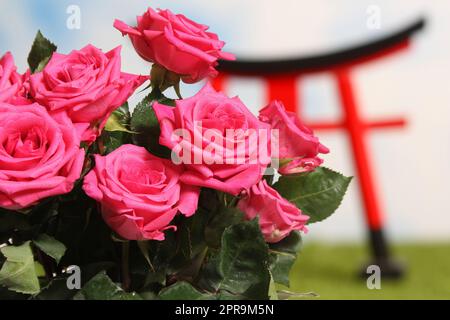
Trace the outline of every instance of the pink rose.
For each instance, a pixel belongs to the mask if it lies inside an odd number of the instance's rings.
[[[290,161],[289,160],[287,164],[281,166],[278,170],[278,172],[282,175],[287,175],[303,173],[312,171],[323,163],[322,159],[318,157],[313,157],[315,158],[296,158]]]
[[[100,50],[91,45],[89,45],[78,51],[73,51],[67,55],[55,53],[43,71],[31,76],[31,95],[36,101],[45,106],[52,113],[64,110],[75,125],[81,137],[81,141],[93,142],[103,129],[110,114],[127,100],[137,88],[148,78],[129,74],[121,72],[120,46],[105,54]]]
[[[104,157],[96,155],[96,167],[85,177],[83,188],[86,194],[100,203],[103,216],[108,225],[123,238],[131,240],[164,240],[164,231],[168,229],[177,229],[170,224],[178,211],[187,216],[193,215],[197,208],[199,193],[199,188],[184,184],[179,179],[183,169],[175,165],[168,160],[162,159],[152,155],[143,148],[132,145],[124,145]]]
[[[51,117],[43,106],[36,104],[18,106],[0,102],[0,207],[13,210],[23,209],[35,204],[40,200],[48,197],[67,193],[71,191],[76,180],[80,178],[84,160],[84,150],[80,148],[80,143],[75,129],[65,113],[59,113]]]
[[[249,194],[238,202],[238,208],[245,213],[246,219],[251,220],[258,216],[261,230],[267,242],[271,243],[275,243],[280,241],[289,235],[292,231],[296,230],[306,232],[308,231],[305,225],[309,218],[307,215],[302,214],[301,210],[287,200],[281,197],[278,192],[269,186],[264,179],[251,188]]]
[[[288,162],[292,160],[288,165],[281,169],[280,173],[284,174],[291,173],[305,172],[313,170],[324,161],[316,156],[320,153],[326,154],[330,150],[320,143],[318,138],[314,136],[313,131],[302,124],[295,113],[286,111],[284,105],[279,101],[274,101],[260,111],[259,116],[260,120],[269,124],[274,129],[278,130],[279,136],[279,150],[278,148],[279,158],[284,162]]]
[[[216,68],[218,59],[234,60],[234,55],[220,51],[226,43],[219,40],[217,35],[213,33],[207,32],[208,27],[197,23],[180,14],[175,15],[170,10],[162,10],[154,11],[151,7],[142,16],[137,17],[137,27],[131,27],[121,21],[116,20],[114,24],[115,28],[122,32],[123,35],[129,35],[137,53],[145,60],[156,63],[181,76],[184,82],[189,83],[194,83],[209,76],[217,76]]]
[[[222,93],[216,92],[208,83],[201,91],[192,98],[181,100],[177,100],[175,109],[155,102],[153,106],[161,127],[160,144],[165,146],[172,150],[172,159],[180,158],[181,162],[189,169],[181,175],[181,180],[187,184],[207,187],[237,195],[242,191],[247,190],[261,179],[265,169],[271,161],[269,148],[270,134],[270,127],[257,119],[237,97],[229,98]]]
[[[0,102],[12,102],[12,100],[16,98],[25,96],[25,87],[23,86],[25,78],[27,77],[27,73],[23,76],[16,72],[17,68],[15,65],[13,57],[11,53],[7,52],[0,60]]]

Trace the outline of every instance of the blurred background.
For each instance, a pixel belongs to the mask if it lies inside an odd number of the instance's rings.
[[[409,122],[406,128],[373,131],[368,137],[382,209],[386,220],[386,231],[396,257],[408,266],[406,276],[400,281],[382,282],[382,290],[370,290],[357,276],[358,268],[368,261],[369,253],[366,243],[366,228],[357,178],[352,184],[347,196],[336,214],[324,222],[311,226],[301,257],[292,274],[292,290],[303,292],[316,292],[323,298],[450,298],[450,207],[448,182],[450,178],[450,42],[448,38],[450,31],[450,2],[438,0],[360,1],[252,0],[209,1],[205,0],[176,1],[172,0],[94,0],[0,0],[0,54],[11,51],[21,72],[25,71],[27,54],[38,28],[58,46],[58,51],[65,53],[90,43],[107,51],[119,45],[123,46],[122,58],[124,71],[145,74],[149,72],[149,65],[138,57],[127,39],[112,27],[115,17],[133,25],[136,15],[143,13],[148,6],[166,8],[208,25],[227,43],[225,50],[245,59],[277,59],[324,53],[349,47],[388,35],[423,16],[428,21],[425,30],[414,36],[411,49],[354,70],[353,75],[361,111],[366,119],[402,116]],[[339,119],[342,112],[333,78],[324,73],[303,78],[298,87],[306,121]],[[325,156],[325,165],[348,175],[355,175],[352,153],[345,131],[315,132],[332,152]],[[233,78],[227,86],[228,93],[239,96],[255,112],[266,103],[264,82],[257,78]],[[183,96],[191,96],[200,88],[201,84],[182,87]],[[143,93],[132,98],[133,105],[143,98]]]

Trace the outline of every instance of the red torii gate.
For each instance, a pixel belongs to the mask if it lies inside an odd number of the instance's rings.
[[[316,130],[333,130],[342,129],[347,131],[350,139],[364,206],[371,247],[374,260],[371,264],[378,264],[384,276],[397,277],[402,274],[402,269],[391,260],[388,246],[383,231],[384,224],[374,180],[373,172],[365,137],[369,130],[400,127],[405,126],[406,122],[403,118],[388,119],[375,121],[368,121],[362,118],[358,106],[351,77],[352,69],[407,49],[410,45],[412,35],[425,27],[425,19],[420,19],[402,30],[384,38],[356,47],[328,54],[288,60],[258,61],[221,61],[219,67],[220,75],[212,81],[214,86],[218,90],[223,90],[228,77],[236,75],[240,76],[263,77],[267,84],[267,100],[282,100],[288,110],[296,112],[301,118],[302,110],[298,103],[299,94],[297,90],[297,84],[300,78],[308,74],[324,72],[332,74],[337,81],[344,117],[341,121],[333,122],[315,122],[306,124]]]

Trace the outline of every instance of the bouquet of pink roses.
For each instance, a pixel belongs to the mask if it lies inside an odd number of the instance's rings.
[[[321,166],[323,160],[318,156],[329,151],[295,115],[285,110],[282,102],[274,101],[261,110],[257,118],[237,97],[231,98],[216,90],[208,83],[193,97],[181,99],[179,82],[194,83],[217,75],[216,67],[221,59],[234,59],[233,55],[222,51],[224,43],[205,26],[169,11],[149,9],[131,26],[117,20],[113,26],[129,38],[139,56],[153,64],[150,77],[121,72],[120,46],[106,53],[91,45],[67,54],[56,53],[56,46],[38,32],[28,59],[30,69],[24,74],[18,74],[11,53],[5,53],[0,62],[0,298],[75,299],[277,299],[276,284],[289,285],[289,272],[297,257],[301,241],[300,233],[307,233],[307,224],[324,220],[338,208],[351,179]],[[126,100],[148,79],[150,92],[131,114]],[[175,100],[165,97],[162,93],[172,86],[180,99]]]

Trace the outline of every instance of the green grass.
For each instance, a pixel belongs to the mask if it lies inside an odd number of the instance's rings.
[[[450,243],[448,244],[435,244],[399,245],[394,247],[395,257],[406,265],[407,271],[404,278],[400,280],[393,280],[381,279],[381,290],[369,290],[366,285],[366,280],[358,277],[358,271],[368,260],[367,250],[364,246],[351,245],[336,245],[308,244],[303,248],[291,273],[291,286],[289,290],[302,293],[313,292],[321,296],[313,299],[450,299]]]

